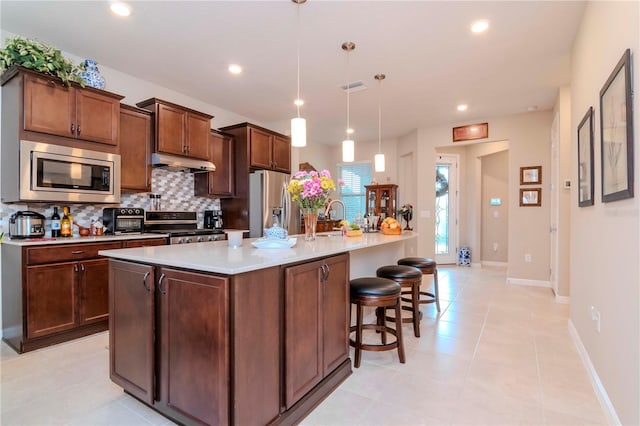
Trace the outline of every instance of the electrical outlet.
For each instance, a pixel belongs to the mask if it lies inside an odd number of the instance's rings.
[[[529,263],[532,262],[532,255],[530,254],[525,254],[524,258],[525,262]]]
[[[495,242],[493,244],[493,251],[496,252],[498,251],[498,244],[499,243]]]

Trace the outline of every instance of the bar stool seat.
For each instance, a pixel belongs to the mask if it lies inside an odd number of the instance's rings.
[[[403,345],[401,326],[396,325],[395,329],[387,326],[385,321],[384,308],[395,308],[396,315],[400,315],[400,308],[401,286],[393,280],[374,277],[365,277],[350,280],[350,301],[357,306],[356,325],[350,327],[350,333],[356,332],[355,339],[349,339],[350,345],[355,348],[354,368],[359,368],[361,360],[361,350],[378,351],[383,351],[397,349],[400,362],[405,364],[405,357]],[[371,329],[381,333],[381,344],[362,344],[362,331]],[[376,308],[376,324],[363,324],[363,306],[371,306]],[[394,335],[396,340],[387,344],[386,337],[387,333]]]
[[[415,337],[420,337],[420,321],[421,317],[418,304],[419,296],[419,292],[422,276],[422,272],[415,267],[402,265],[388,265],[377,269],[376,274],[378,277],[390,279],[398,283],[402,287],[410,287],[409,291],[400,293],[412,294],[412,298],[405,301],[413,302],[411,306],[401,306],[401,310],[406,310],[412,312],[411,318],[402,318],[400,315],[395,318],[387,317],[384,319],[397,322],[396,318],[399,318],[402,323],[413,323],[414,333]]]
[[[398,265],[412,266],[421,270],[422,274],[427,275],[433,275],[434,291],[433,293],[425,291],[420,291],[418,296],[426,296],[426,298],[420,298],[418,304],[424,304],[435,303],[437,308],[437,312],[441,312],[439,300],[438,274],[436,261],[430,258],[418,257],[406,257],[397,261]],[[409,301],[408,298],[401,299],[406,302]],[[402,294],[409,294],[406,292]]]

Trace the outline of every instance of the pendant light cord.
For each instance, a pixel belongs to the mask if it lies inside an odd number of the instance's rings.
[[[347,51],[347,127],[346,131],[347,135],[347,139],[349,139],[350,119],[350,89],[349,68],[349,61],[350,51],[351,50]]]
[[[298,3],[297,10],[297,30],[296,28],[297,36],[297,96],[296,101],[297,113],[297,117],[300,118],[300,59],[300,44],[301,46],[300,37],[300,3]]]
[[[378,111],[378,130],[379,144],[379,148],[378,152],[380,155],[381,151],[381,89],[382,81],[380,78],[379,83],[379,91],[378,96],[379,100]]]

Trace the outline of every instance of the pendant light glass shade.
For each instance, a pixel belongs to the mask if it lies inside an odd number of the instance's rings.
[[[383,74],[378,74],[373,77],[379,82],[379,86],[378,125],[378,136],[379,142],[378,153],[374,157],[374,164],[376,172],[385,172],[385,156],[381,152],[381,89],[382,81],[387,77]]]
[[[298,117],[291,119],[291,143],[293,147],[302,147],[306,146],[306,119]]]
[[[291,143],[293,147],[306,147],[306,120],[300,117],[300,105],[302,104],[300,101],[300,38],[299,34],[300,20],[299,12],[300,4],[306,2],[306,0],[291,0],[297,4],[297,97],[295,102],[297,113],[297,117],[291,119]]]
[[[347,139],[349,140],[343,140],[342,145],[342,161],[345,162],[353,162],[354,160],[354,142],[355,141]]]
[[[376,154],[374,158],[375,170],[377,172],[384,172],[385,170],[385,158],[384,154]]]

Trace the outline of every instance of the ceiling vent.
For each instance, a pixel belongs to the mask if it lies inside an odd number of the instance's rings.
[[[343,90],[346,94],[348,87],[350,93],[354,93],[366,90],[368,87],[362,80],[358,81],[351,82],[348,86],[346,84],[339,87]]]

